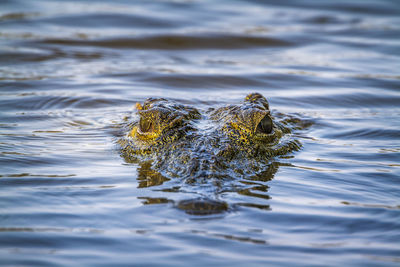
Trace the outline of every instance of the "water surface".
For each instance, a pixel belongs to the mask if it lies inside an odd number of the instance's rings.
[[[69,265],[120,266],[267,266],[398,266],[400,261],[400,107],[400,3],[394,0],[344,1],[178,1],[36,1],[19,0],[0,2],[0,265],[42,266]],[[150,164],[126,162],[120,155],[117,141],[124,133],[125,118],[132,119],[135,103],[150,97],[165,97],[203,110],[239,102],[250,92],[258,92],[267,97],[274,113],[290,114],[304,119],[310,126],[290,137],[301,141],[302,147],[299,151],[269,161],[263,174],[224,184],[216,198],[230,206],[226,212],[208,215],[187,214],[177,206],[178,202],[200,197],[216,189],[209,185],[187,184],[177,178],[155,172]]]

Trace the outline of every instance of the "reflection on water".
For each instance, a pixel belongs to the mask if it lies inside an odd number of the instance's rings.
[[[146,1],[0,0],[0,266],[74,266],[78,260],[80,265],[193,266],[349,266],[398,266],[400,251],[399,139],[400,29],[400,3],[394,0],[346,1],[255,1],[251,0],[219,1]],[[189,179],[152,166],[157,159],[131,160],[120,157],[117,141],[127,133],[127,124],[138,120],[132,106],[150,97],[163,97],[204,111],[238,103],[250,92],[259,92],[267,98],[277,121],[285,120],[293,130],[285,141],[296,140],[302,145],[298,151],[272,158],[256,171],[240,173],[239,167],[248,168],[246,161],[237,160],[236,172],[229,172],[230,179]],[[207,116],[202,113],[202,131],[209,127]]]
[[[152,169],[151,170],[152,162],[150,161],[145,161],[147,162],[140,163],[140,167],[137,170],[137,178],[139,182],[138,187],[139,188],[150,187],[160,185],[167,181],[171,180],[163,176],[158,172]]]
[[[177,201],[163,197],[158,198],[141,196],[137,199],[141,199],[143,204],[161,204],[172,203],[176,207],[192,215],[208,215],[212,214],[223,213],[238,206],[253,207],[255,208],[268,210],[271,208],[266,204],[257,204],[250,202],[227,203],[224,201],[219,201],[221,194],[225,194],[229,192],[235,192],[241,195],[249,197],[248,201],[255,197],[266,200],[270,199],[268,192],[269,186],[265,183],[272,180],[280,165],[289,166],[291,164],[284,164],[277,162],[273,162],[267,166],[266,170],[256,175],[238,181],[232,185],[226,182],[213,183],[205,186],[212,187],[211,191],[203,191],[204,184],[195,184],[191,183],[190,185],[184,184],[180,186],[174,186],[170,188],[163,188],[162,191],[165,192],[187,193],[189,191],[197,192],[204,195],[200,198],[185,199]],[[170,180],[151,168],[152,165],[150,161],[146,161],[139,164],[137,180],[138,180],[138,188],[143,188],[161,185],[165,182]]]

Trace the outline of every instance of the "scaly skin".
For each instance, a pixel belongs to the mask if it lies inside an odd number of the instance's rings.
[[[298,141],[289,139],[290,128],[286,126],[287,122],[274,120],[270,113],[268,101],[260,94],[252,93],[247,96],[242,103],[205,111],[202,116],[197,109],[164,99],[157,99],[151,98],[145,101],[143,105],[137,103],[137,108],[140,119],[133,124],[129,134],[120,140],[122,155],[127,162],[150,161],[154,170],[168,177],[179,177],[184,179],[188,182],[200,182],[211,178],[215,180],[230,179],[256,174],[265,170],[271,158],[287,154],[298,149],[300,145]]]

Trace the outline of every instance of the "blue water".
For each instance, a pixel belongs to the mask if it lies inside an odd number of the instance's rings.
[[[387,0],[349,1],[182,1],[54,1],[2,0],[0,4],[0,266],[337,266],[400,266],[400,2]],[[150,97],[163,97],[204,110],[240,102],[250,92],[259,92],[267,98],[274,114],[282,113],[301,118],[308,126],[289,137],[302,143],[301,150],[266,162],[267,173],[225,183],[217,190],[209,185],[191,184],[156,170],[144,162],[130,163],[120,156],[118,141],[125,133],[127,123],[135,118],[134,104]],[[227,211],[210,215],[191,215],[176,206],[179,201],[197,198],[210,190],[218,191],[216,198],[230,206]]]

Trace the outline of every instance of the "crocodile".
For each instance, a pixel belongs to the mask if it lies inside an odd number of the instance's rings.
[[[119,140],[121,147],[121,155],[128,162],[147,164],[147,169],[152,170],[166,179],[178,178],[188,184],[199,183],[210,183],[220,188],[224,187],[224,182],[255,175],[268,169],[273,158],[286,155],[299,149],[301,145],[299,141],[291,137],[292,130],[300,120],[290,117],[277,119],[271,113],[267,99],[259,93],[252,93],[247,95],[242,102],[201,111],[194,107],[163,98],[149,98],[142,104],[136,103],[138,119],[129,125],[128,133]],[[204,203],[213,203],[212,200],[201,200],[177,205],[183,207],[199,207],[204,211]],[[194,212],[190,208],[185,211]]]

